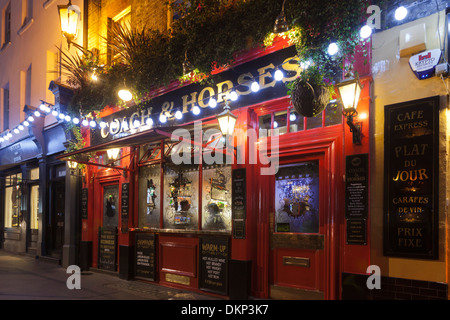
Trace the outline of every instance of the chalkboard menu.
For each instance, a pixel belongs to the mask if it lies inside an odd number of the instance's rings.
[[[99,230],[98,260],[98,268],[111,271],[116,271],[117,251],[117,227],[100,227]]]
[[[82,219],[88,219],[88,190],[87,188],[83,188],[81,194],[81,211]]]
[[[224,295],[228,295],[228,272],[229,250],[229,239],[226,237],[202,237],[200,240],[200,289],[211,292]]]
[[[135,255],[136,259],[135,268],[135,273],[136,277],[148,279],[154,281],[155,279],[155,235],[153,234],[137,233],[136,236]]]
[[[245,239],[246,236],[245,231],[246,207],[246,173],[245,169],[234,169],[232,172],[232,212],[233,234],[233,238],[238,239]]]
[[[439,147],[439,96],[391,105],[385,107],[385,189],[384,232],[384,254],[388,256],[434,259],[438,259],[438,187],[439,171],[438,167]]]

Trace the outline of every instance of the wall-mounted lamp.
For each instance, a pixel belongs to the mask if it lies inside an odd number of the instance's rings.
[[[116,148],[114,149],[108,149],[107,152],[108,159],[111,161],[117,161],[118,158],[120,153],[120,148]]]
[[[343,114],[347,119],[347,123],[350,128],[350,130],[353,134],[353,144],[361,144],[361,128],[360,124],[353,124],[353,117],[358,114],[356,109],[358,104],[361,91],[361,85],[358,78],[341,82],[337,85],[343,105]]]
[[[233,134],[235,125],[238,117],[231,113],[230,108],[227,100],[223,112],[216,116],[217,119],[220,127],[221,132],[223,136],[232,136]]]
[[[79,164],[75,161],[67,161],[68,165],[69,168],[72,169],[76,169],[78,165]]]
[[[78,26],[80,21],[81,15],[81,11],[79,7],[75,5],[72,5],[71,0],[68,1],[70,2],[66,5],[58,5],[58,9],[60,20],[60,24],[62,32],[64,36],[67,40],[69,48],[71,43],[77,38],[78,32]]]

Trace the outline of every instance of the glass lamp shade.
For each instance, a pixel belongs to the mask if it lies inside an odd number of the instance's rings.
[[[116,149],[108,149],[107,151],[108,159],[111,160],[117,160],[120,152],[120,149],[118,148],[114,148]]]
[[[79,7],[71,4],[70,0],[68,5],[59,5],[58,8],[58,13],[59,11],[61,29],[63,34],[67,39],[69,43],[73,40],[77,38],[78,30],[78,26],[80,19],[81,15],[81,11]]]
[[[344,111],[345,114],[349,114],[356,113],[356,110],[361,92],[361,85],[357,79],[353,79],[340,83],[338,86],[339,91],[343,105]]]
[[[77,167],[78,163],[74,161],[68,161],[68,165],[70,169],[75,169]]]
[[[232,136],[237,119],[237,118],[238,117],[231,113],[229,109],[226,109],[225,111],[217,116],[217,119],[219,123],[220,129],[222,133],[223,136]]]

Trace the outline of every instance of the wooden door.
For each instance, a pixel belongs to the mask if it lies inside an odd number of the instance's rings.
[[[293,157],[280,161],[280,166],[277,173],[273,176],[272,183],[274,210],[270,218],[270,273],[270,296],[275,299],[323,299],[325,295],[326,264],[325,255],[325,238],[328,218],[329,204],[325,199],[329,199],[326,177],[327,170],[323,154]]]

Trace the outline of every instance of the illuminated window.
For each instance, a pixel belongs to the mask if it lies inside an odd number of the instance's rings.
[[[112,31],[115,27],[115,26],[119,26],[128,31],[131,27],[131,6],[121,12],[113,18],[108,18],[108,22],[107,43],[114,43],[111,35]],[[120,53],[113,49],[112,47],[108,46],[107,53],[107,62],[109,66],[120,61]]]
[[[313,233],[319,233],[319,163],[315,161],[300,164],[280,167],[276,175],[275,186],[275,232]]]
[[[22,174],[14,174],[6,177],[5,190],[5,201],[4,205],[5,213],[5,217],[4,224],[5,228],[12,228],[20,226],[20,214],[22,186]]]

